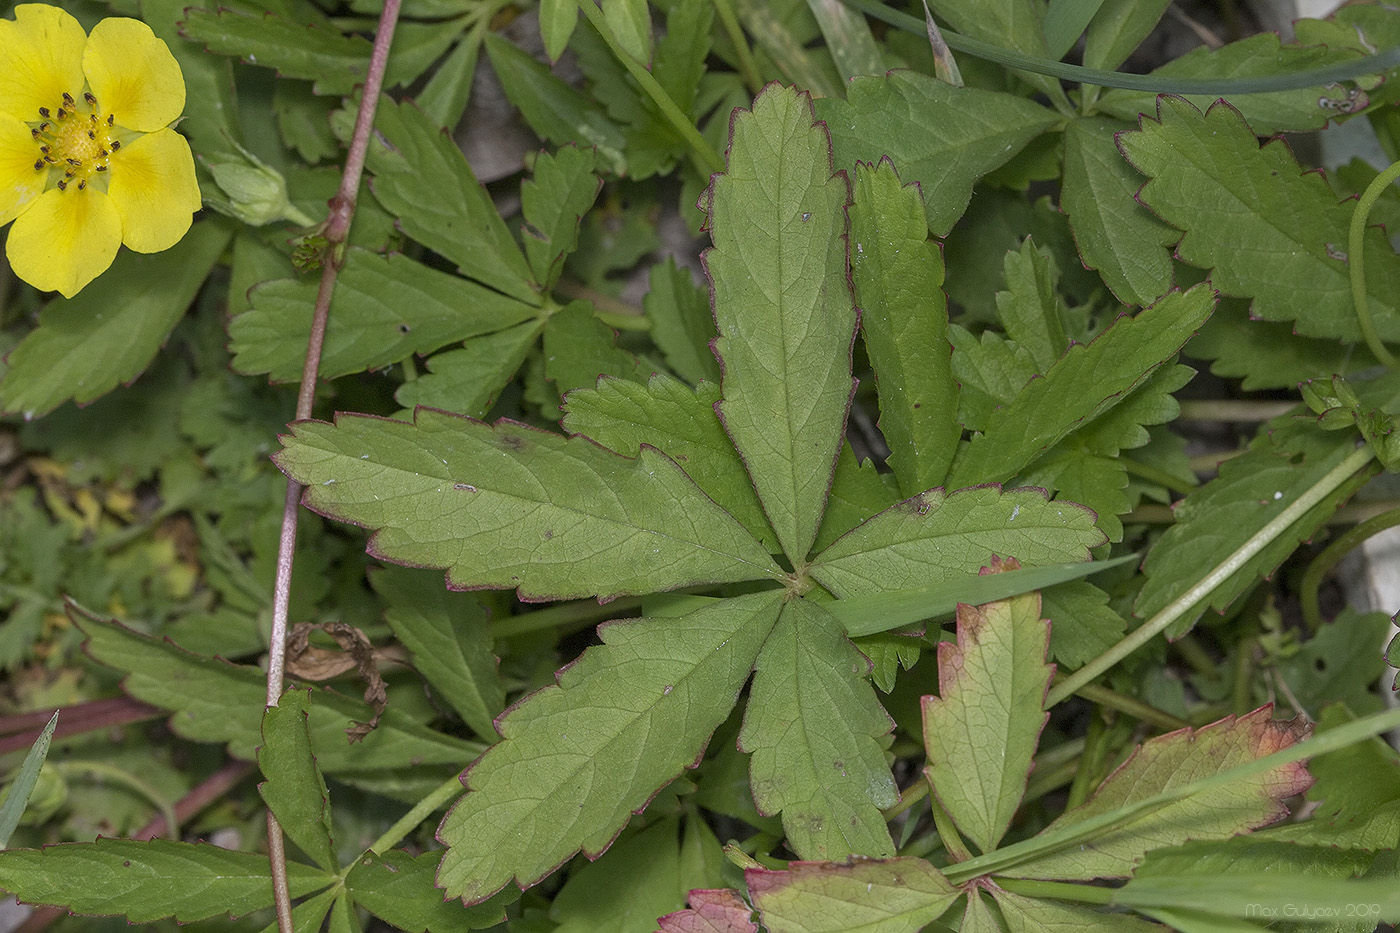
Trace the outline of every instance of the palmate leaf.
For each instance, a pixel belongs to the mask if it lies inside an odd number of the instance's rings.
[[[259,793],[290,839],[319,865],[331,872],[337,868],[332,841],[330,803],[324,778],[316,763],[307,726],[309,709],[308,691],[295,687],[283,695],[278,706],[267,708],[263,718],[263,745],[258,752],[258,764],[267,781],[259,785]]]
[[[884,860],[860,860],[851,864],[793,862],[787,870],[748,869],[744,874],[748,889],[768,933],[918,933],[952,906],[963,894],[926,860],[912,858],[899,858]]]
[[[449,846],[437,877],[449,896],[479,902],[514,879],[524,887],[538,882],[578,850],[595,857],[609,845],[633,811],[642,809],[661,786],[697,763],[712,732],[728,716],[781,609],[781,594],[776,591],[716,602],[680,617],[607,623],[599,630],[604,643],[558,673],[559,681],[509,710],[497,725],[503,738],[465,773],[468,792],[442,822],[438,837]]]
[[[344,36],[322,20],[311,26],[271,13],[253,16],[231,10],[187,9],[181,27],[181,32],[188,39],[203,43],[209,51],[238,57],[246,62],[275,69],[281,77],[314,80],[316,94],[347,94],[356,86],[365,83],[372,45],[362,36]]]
[[[1302,763],[1291,763],[1217,789],[1194,794],[1141,815],[1095,837],[1090,845],[1076,846],[1021,862],[1003,874],[1010,877],[1073,880],[1128,877],[1148,851],[1193,840],[1225,839],[1275,821],[1288,813],[1284,799],[1307,789],[1313,780]],[[1099,788],[1086,803],[1062,815],[1043,831],[1048,833],[1264,757],[1299,742],[1310,730],[1300,719],[1291,722],[1272,719],[1272,707],[1265,706],[1243,717],[1228,717],[1197,730],[1183,729],[1145,742]]]
[[[671,589],[693,584],[776,578],[782,573],[761,545],[685,476],[675,463],[653,449],[643,447],[637,460],[620,457],[583,439],[570,439],[502,420],[494,426],[422,408],[412,423],[343,414],[336,423],[298,422],[276,462],[306,488],[303,503],[330,516],[376,529],[369,550],[393,562],[447,569],[451,586],[465,588],[516,588],[523,598],[609,597]]]
[[[1276,139],[1260,147],[1252,130],[1233,107],[1215,103],[1204,115],[1184,99],[1166,96],[1159,98],[1156,120],[1143,119],[1140,130],[1119,135],[1119,147],[1134,166],[1149,178],[1138,197],[1164,221],[1186,232],[1176,248],[1177,257],[1196,267],[1212,269],[1211,284],[1226,296],[1252,298],[1251,316],[1270,321],[1293,321],[1299,335],[1360,342],[1361,334],[1354,310],[1345,251],[1353,205],[1341,202],[1321,173],[1302,171],[1285,142]],[[1386,339],[1400,339],[1400,315],[1394,301],[1400,290],[1400,261],[1380,227],[1365,231],[1365,271],[1371,314],[1379,334]]]
[[[751,753],[751,789],[760,813],[771,815],[781,811],[788,845],[803,859],[839,858],[851,854],[879,857],[893,855],[893,843],[880,810],[895,805],[899,796],[878,739],[895,726],[878,702],[868,678],[870,663],[846,638],[840,622],[813,600],[799,599],[788,602],[757,659],[755,675],[739,741],[741,750]]]
[[[351,249],[338,279],[327,326],[320,373],[327,379],[397,363],[414,354],[426,354],[449,343],[496,332],[535,317],[538,309],[471,281],[430,268],[399,254],[384,256],[359,249]],[[252,309],[234,318],[229,325],[234,370],[247,374],[267,373],[273,381],[293,381],[301,375],[319,284],[315,279],[280,279],[257,286],[251,293]]]
[[[867,520],[814,558],[810,574],[827,589],[841,598],[942,583],[975,573],[994,556],[1015,557],[1025,567],[1087,560],[1089,548],[1104,542],[1104,535],[1095,527],[1093,513],[1071,502],[1048,502],[1042,489],[1003,490],[994,486],[978,486],[947,494],[939,488],[913,497]]]
[[[702,256],[711,279],[718,336],[715,346],[724,374],[720,416],[748,468],[766,512],[788,557],[796,564],[805,558],[818,530],[854,385],[849,366],[856,316],[847,282],[844,234],[848,193],[845,176],[833,176],[828,136],[814,120],[808,96],[773,86],[756,98],[752,112],[737,112],[732,123],[728,172],[715,176],[705,200],[714,246]]]
[[[816,115],[829,125],[837,167],[847,168],[859,161],[874,163],[888,155],[904,182],[919,182],[931,232],[945,237],[968,206],[974,182],[1012,159],[1031,140],[1059,121],[1054,112],[1016,96],[973,88],[955,88],[937,79],[910,71],[895,71],[883,76],[856,77],[848,83],[846,101],[833,96],[816,101]]]
[[[273,889],[266,855],[167,840],[100,839],[92,843],[71,843],[49,846],[39,850],[16,849],[0,852],[0,888],[31,904],[60,906],[85,915],[124,915],[132,924],[172,917],[184,923],[219,916],[238,916],[273,905]],[[336,881],[332,874],[295,862],[287,863],[291,897],[303,897]]]
[[[1019,807],[1041,732],[1050,715],[1043,708],[1053,669],[1046,662],[1050,630],[1042,616],[1038,592],[979,606],[959,605],[956,642],[938,642],[938,695],[922,697],[924,739],[928,757],[925,774],[936,797],[960,829],[983,853],[995,849]],[[1018,569],[1016,562],[994,560],[983,574]]]
[[[961,426],[956,419],[958,386],[952,377],[942,259],[937,248],[928,242],[926,220],[917,185],[901,186],[899,176],[887,160],[872,169],[858,162],[854,170],[850,256],[852,282],[861,312],[861,329],[877,380],[881,431],[891,451],[887,461],[907,496],[942,484],[961,436]]]
[[[1132,318],[1123,317],[1090,344],[1073,346],[1042,378],[1026,385],[1012,402],[992,413],[983,434],[975,437],[954,464],[948,480],[950,487],[1012,478],[1046,450],[1107,413],[1165,362],[1169,361],[1209,315],[1215,302],[1208,287],[1198,286],[1187,292],[1176,292]]]

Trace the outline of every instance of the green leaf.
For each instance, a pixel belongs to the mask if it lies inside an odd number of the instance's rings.
[[[846,278],[845,211],[848,195],[844,176],[832,176],[830,146],[823,128],[814,121],[809,98],[791,89],[770,88],[755,99],[753,111],[737,113],[733,119],[727,173],[713,177],[707,200],[714,246],[703,256],[712,282],[718,337],[715,346],[725,372],[720,417],[748,467],[761,500],[786,554],[795,562],[803,561],[816,535],[840,445],[845,416],[854,387],[850,372],[850,351],[856,319]]]
[[[498,723],[503,738],[464,774],[468,792],[443,821],[438,837],[449,845],[436,881],[450,896],[478,902],[514,879],[523,887],[537,882],[580,849],[593,858],[608,847],[634,810],[642,809],[659,788],[697,762],[712,732],[728,716],[780,611],[781,595],[766,592],[718,602],[677,618],[610,622],[598,629],[603,642],[559,673],[557,686],[548,686],[512,708]]]
[[[878,739],[888,733],[894,725],[877,700],[868,678],[870,662],[847,640],[840,623],[813,600],[799,599],[789,601],[757,660],[756,671],[739,740],[740,749],[751,754],[751,783],[755,804],[765,816],[781,812],[788,845],[802,859],[838,859],[852,854],[875,857],[893,855],[893,844],[880,810],[894,805],[900,798]]]
[[[219,916],[239,916],[273,905],[273,892],[266,854],[233,851],[202,843],[194,844],[165,840],[100,839],[96,842],[50,845],[40,850],[16,849],[0,852],[0,887],[28,904],[60,906],[77,913],[102,916],[123,915],[133,924],[171,917],[183,923]],[[291,897],[302,897],[336,881],[332,874],[291,861],[287,866]]]
[[[408,408],[420,405],[480,418],[486,414],[502,389],[517,372],[542,331],[544,323],[536,319],[486,335],[468,340],[462,348],[436,353],[425,362],[429,372],[401,385],[395,394],[395,401]]]
[[[1301,763],[1294,763],[1162,806],[1097,835],[1089,843],[1021,862],[1004,874],[1011,877],[1074,880],[1128,877],[1149,850],[1193,840],[1223,840],[1277,820],[1288,813],[1283,800],[1306,789],[1313,780]],[[1086,803],[1063,814],[1042,832],[1048,833],[1268,755],[1297,743],[1309,732],[1302,720],[1271,720],[1272,708],[1267,706],[1241,717],[1229,717],[1196,730],[1184,729],[1146,741],[1100,787]]]
[[[1109,594],[1085,581],[1070,581],[1045,588],[1041,594],[1043,615],[1051,621],[1050,655],[1063,667],[1074,670],[1101,655],[1119,641],[1125,633],[1126,621],[1109,607]]]
[[[1041,379],[1028,383],[1011,403],[993,412],[983,434],[975,437],[955,463],[947,483],[952,488],[976,482],[999,481],[1013,477],[1046,450],[1107,413],[1163,364],[1170,360],[1214,309],[1212,290],[1203,285],[1186,292],[1175,292],[1132,318],[1123,317],[1090,344],[1073,346]]]
[[[342,892],[336,888],[332,887],[303,900],[292,907],[292,933],[321,933],[325,925],[325,921],[332,908],[342,897]],[[268,927],[263,928],[262,933],[281,933],[278,923],[275,919]]]
[[[711,48],[710,33],[715,13],[715,6],[707,0],[678,0],[670,4],[667,14],[665,34],[657,42],[652,71],[658,82],[685,115],[696,117],[696,100],[706,73],[706,60]]]
[[[256,747],[262,743],[261,724],[266,692],[265,673],[256,666],[236,664],[187,652],[166,641],[145,636],[115,622],[105,623],[79,618],[75,623],[87,637],[86,651],[93,660],[124,673],[123,689],[137,699],[173,711],[171,729],[192,741],[225,743],[233,756],[251,761]],[[480,745],[430,730],[390,704],[375,730],[354,747],[347,742],[346,731],[356,721],[367,721],[373,714],[364,702],[323,689],[314,691],[308,723],[317,764],[325,773],[338,774],[404,766],[410,762],[425,769],[440,765],[459,765],[480,751]]]
[[[1099,933],[1161,933],[1162,928],[1129,914],[1095,910],[1085,906],[1054,901],[1048,898],[1025,897],[995,887],[991,893],[1004,921],[1007,933],[1072,933],[1077,930],[1089,929]]]
[[[1134,605],[1134,615],[1149,619],[1191,588],[1208,569],[1221,563],[1354,450],[1353,438],[1343,432],[1324,433],[1301,423],[1260,435],[1247,452],[1222,464],[1218,476],[1186,496],[1175,508],[1175,522],[1158,541],[1143,564],[1147,579]],[[1307,541],[1345,499],[1350,491],[1344,487],[1321,502],[1166,630],[1169,638],[1180,637],[1208,606],[1223,610],[1291,555],[1300,541]]]
[[[962,34],[1002,48],[1008,48],[1038,59],[1050,60],[1059,57],[1051,54],[1047,46],[1044,20],[1046,7],[1042,0],[932,0],[929,5],[940,18]],[[1037,74],[1020,72],[1020,77],[1044,93],[1054,96],[1063,94],[1058,80]]]
[[[667,363],[678,375],[693,385],[705,380],[719,385],[721,378],[720,367],[710,347],[710,342],[715,336],[715,327],[706,290],[696,285],[689,271],[676,265],[674,257],[669,257],[651,267],[648,293],[642,301],[646,314],[652,325],[651,337],[664,356]]]
[[[445,127],[456,126],[460,123],[468,102],[481,47],[481,35],[474,30],[465,36],[431,76],[421,92],[416,95],[416,102],[434,123]]]
[[[562,55],[578,22],[579,10],[576,0],[541,0],[539,12],[540,30],[546,53],[552,62],[557,62]]]
[[[337,866],[332,842],[330,803],[325,781],[313,755],[308,727],[309,691],[294,688],[284,693],[278,706],[267,707],[263,716],[262,731],[264,743],[257,753],[258,764],[266,780],[259,787],[259,793],[290,839],[318,865],[332,872]]]
[[[509,891],[482,904],[471,907],[443,899],[442,891],[434,886],[435,876],[442,858],[441,851],[431,851],[415,856],[400,850],[393,850],[380,854],[367,853],[356,862],[345,879],[346,887],[357,904],[397,928],[412,933],[455,933],[463,929],[487,929],[498,925],[504,918],[504,907],[518,897],[518,892]]]
[[[345,36],[322,25],[307,25],[270,13],[257,17],[225,9],[216,12],[190,7],[185,13],[181,31],[187,39],[203,43],[208,51],[237,57],[248,63],[274,69],[280,77],[315,80],[314,92],[323,95],[347,94],[366,80],[372,44],[360,36]]]
[[[1049,251],[1038,248],[1029,236],[1021,244],[1018,250],[1008,251],[1002,262],[1007,289],[996,293],[995,300],[999,318],[1010,340],[1028,352],[1037,372],[1046,373],[1065,351],[1067,344],[1066,327],[1067,311],[1057,294],[1058,274]]]
[[[545,376],[554,382],[561,396],[577,388],[593,388],[602,376],[612,376],[642,384],[652,375],[653,367],[616,345],[616,332],[594,315],[592,304],[575,300],[550,317],[544,329]]]
[[[1364,346],[1340,344],[1334,340],[1306,339],[1295,334],[1291,324],[1260,321],[1249,318],[1247,301],[1228,299],[1220,302],[1216,312],[1186,348],[1186,354],[1194,358],[1213,361],[1209,370],[1217,376],[1242,379],[1241,388],[1247,391],[1280,388],[1291,390],[1310,379],[1361,371],[1376,365],[1376,361]]]
[[[918,182],[923,193],[929,228],[935,235],[946,236],[968,205],[974,183],[1015,156],[1028,142],[1058,122],[1059,117],[1048,109],[1015,96],[973,88],[955,88],[935,78],[910,71],[895,71],[883,76],[854,77],[848,84],[846,101],[827,97],[816,102],[816,112],[831,133],[836,166],[851,167],[856,161],[877,162],[887,154],[904,182]]]
[[[564,260],[577,246],[580,219],[592,206],[602,186],[602,181],[594,172],[597,159],[596,150],[565,146],[553,154],[541,153],[535,159],[532,177],[521,184],[522,208],[526,222],[521,231],[525,252],[536,281],[547,291],[554,285],[563,269]]]
[[[277,459],[280,466],[307,488],[303,501],[316,511],[375,529],[369,551],[396,562],[447,569],[449,585],[466,588],[516,588],[524,598],[612,597],[704,583],[776,578],[781,572],[756,540],[692,484],[672,461],[652,449],[643,449],[637,459],[622,458],[583,439],[570,439],[505,421],[493,426],[422,408],[412,423],[343,414],[336,423],[298,422]]]
[[[838,0],[807,0],[807,5],[821,30],[825,45],[844,80],[859,75],[883,75],[887,69],[880,49],[864,16]]]
[[[536,306],[540,301],[525,260],[485,189],[479,184],[454,140],[423,112],[410,103],[397,104],[382,100],[376,112],[375,130],[367,155],[367,164],[374,177],[370,187],[379,203],[396,218],[404,233],[456,264],[463,274],[523,302]]]
[[[1099,11],[1104,0],[1050,0],[1045,13],[1043,28],[1049,58],[1059,60],[1072,48]]]
[[[946,582],[975,574],[994,555],[1014,557],[1026,567],[1088,559],[1088,549],[1104,541],[1091,512],[1070,502],[1047,502],[1042,490],[1003,490],[994,486],[978,486],[948,494],[939,489],[917,495],[873,517],[843,537],[815,558],[809,573],[828,590],[842,598]]]
[[[4,801],[0,806],[0,849],[7,848],[10,838],[21,819],[39,777],[40,771],[46,758],[60,712],[56,710],[29,750],[15,776],[5,788]]]
[[[600,0],[605,23],[613,34],[614,39],[624,52],[643,65],[650,66],[653,44],[650,13],[645,0]]]
[[[1365,714],[1377,711],[1383,707],[1373,688],[1385,669],[1384,659],[1374,648],[1389,636],[1391,617],[1384,612],[1360,613],[1348,605],[1342,609],[1334,620],[1322,626],[1293,655],[1278,660],[1278,671],[1292,692],[1296,703],[1306,710],[1320,710],[1323,705],[1334,702],[1344,702],[1354,713]]]
[[[1083,62],[1086,67],[1108,70],[1116,69],[1124,62],[1155,27],[1172,0],[1104,0],[1089,26],[1085,38]]]
[[[598,380],[595,388],[574,390],[567,396],[563,426],[568,432],[580,434],[625,457],[638,457],[642,444],[652,446],[676,462],[705,494],[721,506],[770,552],[779,548],[744,466],[713,409],[720,396],[719,386],[705,381],[692,390],[670,376],[658,373],[646,383],[607,378]]]
[[[352,248],[338,278],[328,319],[320,375],[327,379],[397,363],[414,354],[426,354],[449,343],[498,331],[534,317],[536,308],[465,279],[438,271],[396,253],[386,256]],[[234,369],[245,374],[267,373],[275,381],[295,381],[301,375],[319,284],[316,280],[284,279],[263,284],[252,290],[253,309],[233,319],[229,326]]]
[[[1036,373],[1035,365],[1028,350],[990,330],[983,332],[979,338],[960,325],[951,324],[948,335],[953,346],[952,372],[961,389],[959,400],[959,420],[971,431],[985,431],[994,411],[1008,404],[1018,396]]]
[[[1205,115],[1181,98],[1161,97],[1156,121],[1144,119],[1141,130],[1119,135],[1121,150],[1138,170],[1151,177],[1138,197],[1166,222],[1187,232],[1176,249],[1177,257],[1194,266],[1212,269],[1211,284],[1224,295],[1253,298],[1250,316],[1269,321],[1293,321],[1298,334],[1359,342],[1361,335],[1354,309],[1345,252],[1353,206],[1340,200],[1320,173],[1302,171],[1282,139],[1259,146],[1253,131],[1230,105],[1214,104]],[[1381,337],[1400,340],[1400,317],[1393,299],[1400,291],[1400,261],[1379,227],[1367,230],[1365,265],[1371,313]]]
[[[1157,218],[1134,198],[1142,179],[1123,158],[1116,145],[1116,133],[1131,129],[1130,125],[1106,119],[1085,118],[1072,121],[1065,133],[1062,206],[1067,215],[1085,266],[1098,270],[1113,294],[1126,304],[1150,305],[1170,291],[1173,278],[1170,248],[1180,239],[1180,233]]]
[[[990,852],[1001,841],[1021,801],[1040,735],[1049,715],[1043,708],[1053,669],[1045,663],[1051,629],[1042,617],[1040,596],[1035,593],[979,606],[958,606],[956,643],[944,641],[937,643],[939,696],[925,696],[922,701],[924,739],[928,763],[924,772],[936,797],[960,829],[982,852]],[[1016,562],[994,560],[983,575],[1018,569]]]
[[[744,875],[752,898],[768,933],[917,933],[948,910],[963,895],[929,863],[917,858],[897,858],[885,860],[860,860],[849,864],[819,863],[794,863],[788,870],[748,869]]]
[[[880,427],[891,452],[887,461],[907,496],[942,484],[962,433],[957,416],[958,386],[951,373],[951,348],[947,339],[947,306],[942,289],[943,267],[939,250],[927,240],[927,225],[918,186],[901,186],[899,176],[887,160],[874,167],[855,165],[850,215],[851,274],[867,351],[876,374],[880,408]]]
[[[813,549],[817,551],[823,550],[844,534],[869,518],[893,505],[897,499],[897,493],[878,471],[871,460],[858,462],[850,445],[847,441],[842,446],[834,473],[825,513]]]
[[[505,689],[499,676],[486,615],[474,596],[447,592],[436,579],[428,581],[424,572],[388,566],[376,571],[369,577],[374,588],[387,604],[385,617],[396,638],[409,650],[415,667],[438,698],[450,706],[485,741],[495,741],[494,719],[505,708]]]
[[[550,918],[558,923],[554,933],[598,933],[602,931],[653,930],[659,917],[681,908],[684,902],[678,842],[679,820],[668,818],[622,839],[599,860],[579,866],[555,896],[550,907]]]
[[[1283,46],[1277,32],[1264,32],[1216,49],[1199,46],[1150,73],[1155,78],[1226,78],[1273,77],[1345,62],[1361,57],[1361,50],[1337,45]],[[1333,84],[1279,91],[1232,95],[1228,106],[1241,113],[1256,136],[1269,137],[1285,132],[1299,132],[1322,129],[1342,106],[1350,106],[1345,89]],[[1098,103],[1099,110],[1127,121],[1136,121],[1140,114],[1151,114],[1156,101],[1154,93],[1112,89],[1103,94]],[[1220,95],[1191,95],[1184,99],[1199,110],[1211,107]],[[1204,156],[1209,149],[1197,151]],[[1298,175],[1295,168],[1289,177]],[[1212,203],[1202,198],[1203,205]]]
[[[517,107],[535,132],[560,147],[573,143],[596,147],[600,157],[615,174],[625,174],[627,166],[622,132],[602,111],[598,104],[555,76],[528,53],[494,33],[487,33],[485,43],[490,61],[511,103]]]
[[[27,420],[45,414],[70,398],[81,405],[91,402],[122,383],[131,383],[150,363],[186,311],[231,238],[231,226],[219,221],[197,222],[178,244],[165,252],[147,255],[121,250],[111,268],[90,287],[71,299],[55,298],[44,307],[37,326],[9,352],[0,385],[0,411],[19,413]]]

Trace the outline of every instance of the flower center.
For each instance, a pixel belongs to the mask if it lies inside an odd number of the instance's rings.
[[[67,190],[69,184],[83,190],[98,174],[108,172],[111,155],[122,145],[117,138],[114,116],[110,114],[102,115],[96,98],[87,92],[80,104],[65,92],[61,106],[52,109],[45,107],[39,108],[40,122],[31,126],[31,132],[38,146],[38,157],[33,165],[36,171],[49,170],[51,183],[56,177],[56,186],[61,190]]]

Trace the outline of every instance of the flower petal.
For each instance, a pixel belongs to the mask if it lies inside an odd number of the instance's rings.
[[[0,113],[0,227],[9,222],[28,209],[44,190],[49,173],[48,169],[35,170],[34,164],[38,156],[38,150],[27,125],[8,114]]]
[[[118,125],[131,130],[149,132],[166,127],[181,115],[185,102],[185,83],[178,64],[164,42],[156,37],[145,23],[129,18],[107,18],[96,24],[88,41],[82,62],[88,83],[103,114],[113,114]]]
[[[83,52],[88,37],[75,18],[54,6],[35,3],[15,7],[16,20],[0,20],[0,111],[23,121],[39,121],[39,107],[56,108],[62,104],[62,96],[65,92],[80,100],[84,85]]]
[[[141,137],[112,156],[108,193],[121,217],[123,226],[122,239],[128,247],[139,252],[157,252],[171,247],[181,239],[190,227],[193,213],[201,208],[201,199],[190,148],[185,139],[173,130],[164,129]]]
[[[121,243],[121,220],[110,198],[91,187],[81,190],[71,186],[68,190],[50,189],[14,222],[7,241],[7,254],[15,274],[35,287],[45,291],[56,290],[69,299],[109,267]]]

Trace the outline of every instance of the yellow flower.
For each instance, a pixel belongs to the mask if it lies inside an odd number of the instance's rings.
[[[168,249],[184,237],[201,202],[189,144],[169,126],[181,115],[186,98],[182,73],[166,45],[141,21],[123,18],[102,19],[88,36],[75,18],[56,7],[35,3],[15,7],[15,21],[0,20],[0,227],[13,220],[6,252],[16,275],[38,288],[71,297],[108,268],[121,244],[144,254]]]

